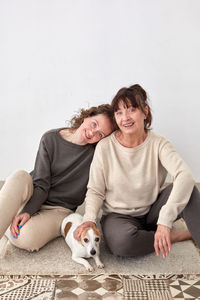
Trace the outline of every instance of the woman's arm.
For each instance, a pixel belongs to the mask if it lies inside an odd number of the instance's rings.
[[[157,223],[167,226],[170,228],[172,228],[173,223],[188,203],[190,197],[195,183],[193,177],[189,168],[180,156],[175,150],[171,143],[169,141],[165,140],[160,148],[159,154],[159,158],[161,163],[168,172],[173,178],[173,187],[170,195],[166,204],[161,208],[158,221]]]
[[[87,188],[88,188],[85,200],[85,213],[83,219],[84,222],[88,221],[96,223],[96,220],[101,207],[102,207],[103,202],[105,199],[106,188],[105,183],[105,172],[103,164],[103,155],[105,155],[102,151],[101,145],[101,141],[97,146],[95,150],[94,156],[92,161],[90,169],[89,180]]]
[[[83,224],[77,227],[77,228],[74,232],[74,237],[79,241],[82,233],[85,228],[89,226],[96,227],[96,220],[101,207],[102,207],[103,202],[105,199],[105,192],[106,188],[105,185],[104,170],[102,160],[101,142],[100,144],[100,141],[96,147],[92,163],[91,163],[89,179],[88,186],[88,188],[85,200],[85,213],[83,217]]]
[[[22,211],[22,213],[26,212],[27,213],[31,216],[32,215],[39,210],[41,206],[45,201],[47,198],[51,183],[51,165],[50,156],[48,152],[48,148],[46,142],[47,136],[45,133],[41,139],[37,155],[33,172],[31,173],[33,180],[34,189],[32,197],[30,199],[25,206]]]
[[[154,247],[157,256],[161,253],[163,258],[166,258],[171,250],[171,229],[173,223],[184,208],[188,202],[194,186],[194,180],[191,173],[189,169],[185,163],[175,150],[171,143],[169,141],[165,141],[160,148],[159,154],[159,158],[161,163],[165,168],[169,174],[173,176],[173,187],[170,195],[166,204],[161,208],[157,224],[157,229],[154,238]]]

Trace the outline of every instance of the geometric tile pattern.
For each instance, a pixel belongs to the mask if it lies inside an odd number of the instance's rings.
[[[25,300],[32,299],[51,299],[55,288],[55,282],[51,280],[45,279],[37,279],[33,280],[29,279],[10,279],[9,281],[4,279],[0,281],[0,299],[3,300],[12,300],[21,299]]]
[[[74,300],[121,300],[125,299],[144,300],[181,300],[200,299],[200,274],[190,275],[191,274],[177,275],[170,274],[146,275],[129,275],[109,274],[90,275],[70,275],[62,276],[56,275],[52,276],[38,275],[32,275],[22,276],[20,275],[0,276],[0,300],[26,300],[30,299],[37,300],[57,300],[61,299]]]
[[[139,299],[143,300],[154,299],[171,300],[171,296],[167,282],[163,280],[140,280],[124,279],[123,283],[124,289],[124,298],[127,299]]]
[[[174,299],[178,300],[179,299],[200,299],[200,280],[177,280],[169,283],[169,285],[170,291]]]
[[[76,276],[68,280],[63,279],[56,282],[56,288],[55,299],[63,299],[80,300],[84,300],[88,299],[93,300],[103,300],[110,299],[123,300],[123,294],[122,281],[119,276],[111,275],[94,275],[96,276],[88,275],[82,276]]]
[[[152,300],[179,300],[200,299],[200,274],[192,275],[186,274],[184,275],[144,275],[124,276],[123,281],[124,295],[124,299]]]

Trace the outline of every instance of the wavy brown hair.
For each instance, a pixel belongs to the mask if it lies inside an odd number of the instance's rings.
[[[151,110],[149,105],[146,91],[138,84],[134,84],[136,85],[132,85],[128,88],[124,87],[119,90],[113,99],[111,105],[114,114],[119,108],[119,102],[122,101],[126,107],[129,107],[131,102],[131,104],[134,108],[138,108],[146,115],[145,111],[145,107],[148,106],[148,113],[145,120],[144,121],[144,129],[146,130],[150,129],[150,128],[152,121],[152,115]]]
[[[114,127],[113,112],[110,104],[103,104],[98,106],[89,108],[90,109],[80,109],[78,113],[72,117],[73,118],[69,121],[71,130],[72,129],[77,129],[83,122],[85,118],[95,116],[101,114],[103,114],[108,117],[108,118],[113,125]]]

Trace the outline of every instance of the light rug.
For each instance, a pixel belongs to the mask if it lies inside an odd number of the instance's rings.
[[[104,270],[97,269],[92,259],[89,260],[95,269],[92,274],[141,274],[200,274],[200,256],[199,249],[196,248],[192,241],[187,241],[173,244],[172,250],[169,256],[165,259],[158,257],[153,253],[142,257],[134,258],[127,258],[115,257],[110,254],[103,241],[101,242],[101,259],[105,266]],[[72,261],[70,250],[62,237],[60,237],[49,243],[38,252],[30,253],[24,250],[19,249],[9,244],[7,248],[7,251],[2,260],[0,257],[0,275],[44,275],[63,275],[72,274],[76,275],[81,274],[88,274],[84,267]],[[174,226],[178,229],[186,227],[183,221],[179,220]],[[80,207],[78,211],[83,214],[83,207]]]
[[[200,260],[199,249],[196,248],[192,241],[186,241],[174,244],[173,245],[170,255],[165,259],[158,257],[153,253],[145,256],[134,258],[126,258],[116,257],[110,254],[103,241],[102,240],[101,249],[101,259],[105,266],[105,269],[97,269],[93,260],[94,259],[89,259],[92,265],[95,269],[92,274],[99,274],[103,273],[112,274],[196,274],[200,273]],[[0,260],[0,275],[16,275],[39,274],[52,275],[57,274],[61,275],[74,274],[88,274],[88,273],[83,266],[72,261],[70,250],[62,237],[60,237],[50,242],[44,247],[37,252],[30,253],[25,250],[19,249],[9,244],[4,258]],[[179,221],[177,227],[182,227],[183,222]]]

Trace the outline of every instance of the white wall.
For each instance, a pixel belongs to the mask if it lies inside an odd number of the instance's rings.
[[[199,116],[200,106],[199,96],[200,92],[200,20],[199,16],[200,6],[200,0],[0,0],[0,179],[4,179],[12,170],[21,169],[32,170],[36,153],[41,135],[48,129],[65,126],[65,120],[69,119],[77,109],[110,101],[120,87],[140,83],[147,91],[150,97],[154,117],[153,129],[169,138],[190,167],[196,180],[200,182],[200,120]]]

